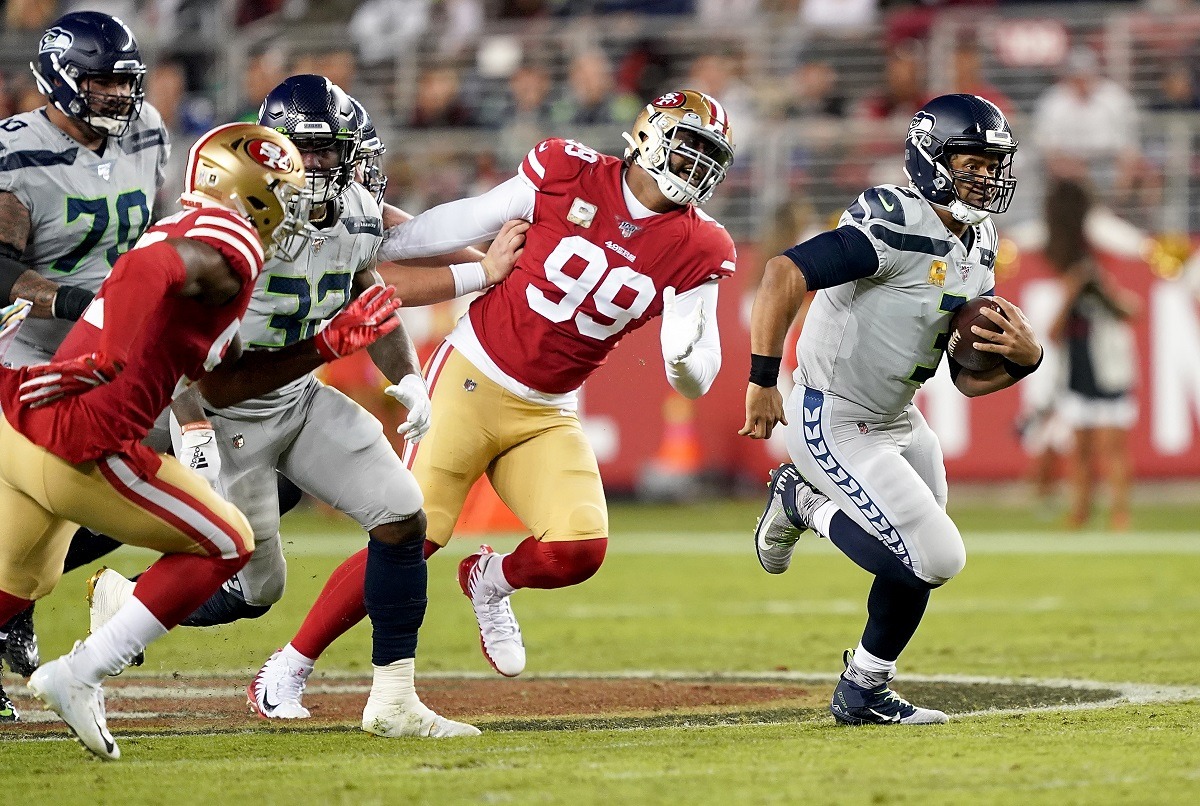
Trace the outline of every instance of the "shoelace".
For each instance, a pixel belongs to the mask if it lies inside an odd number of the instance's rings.
[[[519,627],[508,599],[506,597],[496,602],[479,606],[479,611],[486,621],[490,630],[503,639],[513,638],[519,634]]]
[[[303,667],[295,666],[286,660],[283,660],[284,672],[276,682],[276,690],[280,697],[280,702],[288,700],[299,701],[303,693],[309,673]]]

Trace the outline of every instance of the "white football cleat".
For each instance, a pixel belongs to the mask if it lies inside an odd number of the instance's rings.
[[[132,596],[136,583],[110,568],[102,567],[89,578],[87,584],[87,597],[90,618],[89,635],[94,633],[111,619]],[[138,652],[130,662],[130,666],[141,666],[145,660],[144,652]]]
[[[754,534],[756,553],[763,569],[772,574],[780,574],[788,570],[797,543],[803,534],[811,528],[816,510],[829,500],[806,481],[792,463],[784,463],[770,473],[768,501],[757,522]]]
[[[402,704],[386,704],[370,696],[363,713],[362,729],[368,733],[387,738],[413,737],[434,738],[443,738],[477,736],[481,734],[480,730],[469,724],[454,721],[440,716],[426,706],[414,695]]]
[[[511,605],[510,594],[503,593],[492,583],[485,578],[485,571],[491,563],[502,560],[488,545],[482,545],[478,553],[470,555],[461,561],[459,568],[459,580],[462,591],[471,601],[479,627],[481,648],[485,657],[497,672],[508,677],[515,677],[524,670],[526,663],[526,653],[520,629]]]
[[[99,685],[91,686],[79,681],[70,670],[63,657],[40,666],[29,679],[28,686],[35,696],[62,718],[81,745],[100,759],[110,761],[119,759],[120,751],[107,727],[103,690]]]
[[[313,670],[286,658],[281,648],[271,655],[246,689],[247,702],[251,710],[263,718],[274,719],[302,719],[310,717],[310,712],[301,703],[305,685]]]

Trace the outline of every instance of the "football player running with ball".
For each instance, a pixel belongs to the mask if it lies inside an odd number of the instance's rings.
[[[868,620],[858,648],[844,653],[845,668],[830,705],[835,719],[848,725],[945,723],[946,713],[911,705],[889,689],[897,660],[921,622],[931,591],[955,577],[965,565],[965,549],[958,529],[946,513],[947,485],[939,442],[912,400],[917,389],[935,373],[945,348],[952,312],[974,297],[993,294],[997,233],[989,214],[1007,210],[1017,183],[1010,169],[1018,145],[997,106],[978,96],[955,94],[931,99],[912,119],[905,150],[905,167],[911,186],[882,185],[865,191],[842,216],[838,227],[808,240],[769,260],[754,302],[751,326],[752,371],[746,397],[746,423],[739,433],[755,439],[768,439],[777,423],[789,424],[787,445],[792,461],[772,473],[769,501],[754,534],[759,561],[769,574],[787,571],[796,542],[805,530],[814,530],[875,577],[867,602]],[[950,362],[955,387],[971,398],[1007,388],[1038,368],[1043,351],[1022,312],[1008,301],[995,297],[1006,317],[989,309],[985,315],[1002,328],[996,333],[974,326],[976,348],[1003,358],[994,370],[972,371]],[[786,332],[808,291],[818,291],[798,340],[796,386],[785,405],[776,383]]]
[[[601,567],[608,539],[607,509],[597,462],[576,415],[580,387],[625,335],[661,315],[661,345],[668,381],[681,393],[693,399],[708,391],[722,363],[716,317],[718,281],[735,270],[734,243],[723,227],[699,209],[725,177],[735,151],[729,121],[719,101],[696,91],[675,91],[656,98],[635,119],[624,160],[606,156],[572,140],[548,139],[527,154],[516,176],[480,196],[441,205],[387,231],[380,260],[403,260],[445,253],[495,236],[510,218],[531,222],[524,251],[512,273],[475,301],[425,367],[434,405],[430,430],[419,446],[410,444],[404,454],[423,490],[428,518],[427,555],[448,544],[470,488],[486,472],[500,497],[533,532],[511,554],[499,555],[486,547],[461,562],[458,579],[476,614],[484,657],[504,676],[518,676],[526,665],[525,645],[509,599],[517,588],[558,588],[582,583]],[[363,552],[337,568],[287,649],[314,659],[363,616]],[[461,291],[479,290],[489,280],[481,266],[454,265]]]

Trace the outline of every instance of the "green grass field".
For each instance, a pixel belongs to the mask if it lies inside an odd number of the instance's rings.
[[[924,625],[902,660],[896,688],[905,693],[905,676],[1064,679],[1127,685],[1140,701],[1099,708],[995,712],[961,716],[944,726],[846,729],[820,714],[781,723],[573,730],[493,729],[470,741],[380,740],[353,729],[329,731],[270,724],[231,714],[228,729],[205,735],[133,734],[112,725],[125,757],[110,766],[91,761],[64,733],[35,735],[10,727],[0,737],[0,789],[19,803],[502,803],[1192,803],[1200,801],[1200,637],[1200,532],[1194,529],[1200,506],[1143,506],[1136,512],[1137,533],[1058,533],[1019,508],[958,507],[954,512],[967,538],[969,563],[961,576],[935,594]],[[827,676],[840,671],[840,653],[860,635],[869,578],[823,541],[806,538],[790,573],[772,578],[758,568],[748,534],[760,505],[754,502],[676,507],[615,506],[609,555],[601,574],[580,587],[559,591],[523,591],[513,598],[529,651],[528,675],[569,672],[766,673],[784,669]],[[332,566],[363,543],[345,523],[301,513],[286,522],[290,577],[285,599],[264,618],[207,631],[179,630],[152,646],[145,673],[249,673],[292,634]],[[464,538],[431,560],[430,609],[417,661],[420,673],[485,672],[470,609],[456,588],[455,565],[474,546]],[[85,574],[77,571],[37,608],[44,658],[62,653],[86,630]],[[314,675],[369,671],[369,629],[361,624],[330,650]],[[150,555],[123,549],[109,564],[132,573],[144,566]],[[983,711],[990,702],[956,709]]]

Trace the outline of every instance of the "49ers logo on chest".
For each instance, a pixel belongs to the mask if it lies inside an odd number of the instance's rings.
[[[253,139],[246,144],[246,152],[258,163],[269,169],[285,172],[292,170],[292,158],[277,144],[263,139]]]

